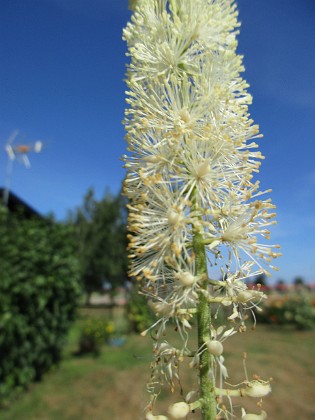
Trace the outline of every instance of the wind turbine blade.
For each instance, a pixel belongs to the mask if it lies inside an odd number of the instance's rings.
[[[13,149],[11,145],[9,144],[7,144],[5,148],[6,151],[8,155],[10,160],[14,160],[15,158],[15,154]]]
[[[13,143],[13,142],[17,136],[19,132],[19,130],[17,129],[13,131],[9,137],[7,141],[8,146],[9,145]]]
[[[34,145],[34,151],[37,153],[41,152],[42,148],[43,145],[41,141],[36,141]]]
[[[30,168],[31,164],[30,166],[30,162],[28,156],[25,154],[24,153],[21,157],[22,161],[24,164],[26,168]]]

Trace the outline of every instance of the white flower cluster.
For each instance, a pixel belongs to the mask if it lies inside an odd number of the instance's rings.
[[[181,359],[187,352],[187,331],[190,327],[189,319],[196,313],[201,295],[209,302],[232,307],[230,321],[238,320],[243,325],[243,312],[256,306],[264,296],[260,290],[248,290],[243,280],[254,274],[268,273],[272,260],[278,256],[277,247],[266,244],[269,234],[268,227],[274,223],[274,207],[269,199],[262,199],[258,181],[253,181],[253,174],[259,171],[262,156],[255,143],[259,130],[247,114],[251,98],[247,91],[247,84],[240,75],[243,70],[242,57],[236,54],[238,26],[236,7],[233,0],[138,0],[134,13],[124,32],[124,38],[127,42],[130,59],[127,77],[127,105],[124,123],[126,129],[129,155],[124,157],[127,172],[124,191],[129,200],[129,242],[130,276],[138,280],[143,294],[148,296],[150,306],[158,317],[155,349],[156,361],[154,371],[159,371],[159,381],[166,381],[173,386],[172,375]],[[206,254],[208,267],[220,265],[223,279],[216,282],[196,268],[196,237],[201,238]],[[173,319],[183,339],[183,346],[180,353],[165,343],[164,330],[169,319]],[[221,343],[217,339],[214,344],[206,343],[199,353],[207,349],[221,361]],[[166,360],[162,369],[160,359]],[[161,373],[165,366],[167,373]]]

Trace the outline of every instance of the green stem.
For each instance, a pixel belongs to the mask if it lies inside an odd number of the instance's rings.
[[[200,379],[200,395],[202,403],[201,410],[202,416],[202,420],[215,420],[217,412],[216,405],[216,400],[215,385],[213,377],[213,367],[214,362],[213,357],[206,351],[201,354],[200,359],[199,375]],[[198,337],[198,347],[204,346],[211,338],[210,333],[211,316],[210,309],[207,297],[203,293],[199,293],[199,301],[197,309]],[[205,278],[201,286],[205,291],[208,287],[207,275],[207,263],[204,243],[202,234],[198,232],[194,233],[193,245],[196,261],[196,274]]]

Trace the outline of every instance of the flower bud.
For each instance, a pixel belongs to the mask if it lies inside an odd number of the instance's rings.
[[[156,416],[151,413],[147,413],[146,416],[146,420],[168,420],[168,417],[167,417],[163,415],[158,415]]]
[[[197,279],[196,278],[194,275],[187,271],[183,271],[185,272],[178,273],[178,275],[176,276],[182,285],[186,287],[190,287],[194,285],[195,284]]]
[[[153,310],[156,315],[170,317],[172,316],[174,311],[172,305],[168,303],[161,301],[154,302],[151,300],[149,300],[148,303],[149,307]]]
[[[185,107],[180,110],[180,114],[179,114],[181,119],[184,123],[188,123],[189,122],[191,117],[189,112],[188,111],[186,107]]]
[[[264,383],[256,380],[249,383],[248,383],[247,387],[243,390],[245,395],[251,397],[257,398],[261,398],[267,395],[271,392],[271,387],[268,381]]]
[[[197,178],[201,178],[206,176],[211,173],[211,168],[208,161],[204,161],[197,166],[196,170],[196,174]]]
[[[222,343],[217,340],[212,340],[207,342],[207,346],[209,353],[213,354],[215,356],[220,356],[223,352],[223,347]]]
[[[180,402],[174,404],[169,407],[168,412],[172,419],[183,419],[187,416],[190,411],[189,405],[185,402]]]
[[[249,301],[254,298],[254,297],[251,291],[243,291],[239,293],[236,298],[237,302],[244,303]]]
[[[256,290],[247,290],[239,293],[236,299],[238,301],[236,302],[244,303],[250,301],[254,299],[259,299],[267,297],[261,292]]]
[[[178,212],[171,208],[171,209],[168,210],[167,215],[168,222],[170,226],[174,228],[174,227],[179,225],[182,221],[183,219],[183,215],[179,212]]]
[[[159,163],[161,159],[158,156],[154,155],[148,155],[144,157],[143,156],[143,160],[146,162],[151,163],[155,163],[153,164]]]
[[[242,416],[242,420],[263,420],[267,418],[267,415],[265,411],[261,411],[261,413],[259,414],[254,414],[248,413],[247,415],[244,411],[244,415]]]

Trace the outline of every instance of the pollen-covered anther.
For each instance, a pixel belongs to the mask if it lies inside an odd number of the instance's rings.
[[[182,247],[177,245],[178,244],[172,243],[171,248],[172,252],[176,255],[174,256],[180,257],[182,251]]]
[[[151,269],[147,268],[144,268],[142,272],[144,277],[148,280],[154,282],[158,279],[158,276],[154,275]]]

